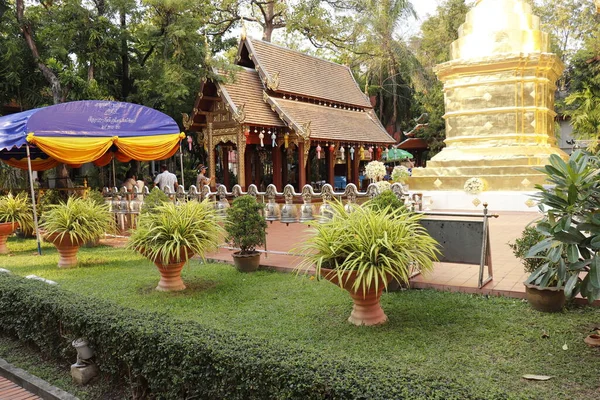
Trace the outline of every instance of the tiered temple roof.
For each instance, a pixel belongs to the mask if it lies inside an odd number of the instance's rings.
[[[377,144],[394,144],[394,140],[386,131],[373,112],[369,99],[361,91],[348,67],[311,56],[263,41],[246,38],[240,43],[237,63],[239,67],[232,82],[207,82],[203,84],[190,120],[189,130],[197,130],[208,122],[206,116],[211,109],[210,101],[222,101],[224,105],[223,111],[230,112],[236,122],[245,125],[279,128],[288,127],[304,139]]]

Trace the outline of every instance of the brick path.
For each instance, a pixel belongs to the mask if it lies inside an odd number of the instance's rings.
[[[0,400],[41,400],[42,398],[33,394],[30,392],[22,388],[6,378],[0,377]]]

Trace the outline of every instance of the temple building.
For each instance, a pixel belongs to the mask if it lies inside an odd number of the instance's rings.
[[[307,183],[317,187],[324,183],[330,183],[335,188],[342,189],[351,182],[360,187],[361,173],[365,162],[380,158],[387,147],[395,142],[380,123],[367,96],[363,94],[348,67],[307,55],[263,41],[243,37],[239,46],[234,79],[221,82],[210,80],[202,81],[192,113],[183,120],[188,132],[202,132],[209,159],[209,177],[220,176],[219,182],[230,188],[236,182],[244,188],[253,183],[261,190],[272,183],[281,191],[286,184],[292,184],[298,191]]]

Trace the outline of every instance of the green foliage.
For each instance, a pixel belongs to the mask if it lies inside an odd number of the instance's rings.
[[[208,251],[217,250],[223,229],[219,224],[220,218],[212,203],[208,199],[201,202],[191,201],[178,205],[171,203],[165,203],[155,208],[152,213],[145,213],[140,216],[138,226],[132,233],[127,245],[129,249],[135,250],[152,260],[159,260],[166,264],[171,260],[178,262],[187,259],[195,254],[203,258]]]
[[[63,202],[63,197],[61,191],[52,189],[40,191],[39,202],[39,211],[41,215],[48,210],[54,205],[58,205],[62,200]]]
[[[40,228],[44,230],[46,235],[51,235],[58,234],[61,239],[67,234],[73,242],[81,242],[94,241],[106,233],[114,230],[114,218],[106,204],[98,204],[91,200],[73,197],[69,197],[66,203],[62,202],[56,205],[51,205],[47,211],[45,211],[41,218]]]
[[[391,190],[385,190],[370,201],[370,205],[374,211],[379,212],[387,212],[394,213],[396,210],[401,209],[405,211],[404,204]]]
[[[545,259],[536,257],[528,257],[529,250],[540,242],[545,239],[545,235],[540,232],[533,226],[528,226],[523,231],[520,237],[516,239],[514,243],[508,243],[509,247],[513,250],[513,254],[523,262],[525,272],[531,273],[535,271],[547,262]]]
[[[528,252],[528,257],[534,256],[542,252],[547,262],[535,271],[526,281],[543,287],[548,286],[555,281],[557,286],[565,285],[565,295],[570,299],[578,294],[592,302],[600,297],[600,199],[598,195],[600,191],[599,169],[600,163],[597,156],[593,156],[581,151],[575,151],[566,162],[557,155],[550,156],[550,165],[537,169],[546,174],[551,187],[535,186],[540,192],[538,196],[541,210],[545,212],[545,216],[537,225],[537,230],[546,237]]]
[[[154,187],[148,195],[144,196],[144,201],[141,210],[141,214],[150,213],[154,213],[156,208],[163,205],[165,203],[170,201],[168,195],[166,194],[157,187]]]
[[[240,248],[240,254],[247,254],[255,252],[256,247],[264,245],[267,225],[265,218],[262,214],[262,206],[253,196],[245,195],[236,198],[232,203],[231,207],[227,209],[227,216],[225,225],[225,229],[227,233],[227,241],[236,247]]]
[[[106,202],[104,198],[100,192],[98,190],[90,189],[86,194],[86,198],[88,199],[95,204],[101,206],[105,204],[106,204]]]
[[[120,387],[126,387],[135,398],[188,399],[197,398],[260,399],[358,399],[362,398],[385,399],[507,399],[507,394],[501,391],[485,392],[482,398],[475,388],[449,379],[428,378],[414,373],[401,366],[382,363],[378,365],[347,357],[332,359],[330,354],[315,351],[310,348],[296,345],[282,345],[278,340],[255,338],[239,333],[209,329],[197,323],[169,318],[164,314],[139,311],[42,283],[0,273],[0,331],[38,348],[46,355],[67,362],[75,360],[75,351],[69,342],[80,337],[87,338],[95,352],[95,359],[102,373]]]
[[[332,203],[332,218],[313,227],[314,235],[308,238],[304,244],[300,246],[301,254],[307,254],[297,269],[311,269],[314,265],[316,276],[322,276],[321,268],[335,269],[341,281],[343,271],[357,271],[357,278],[352,289],[365,291],[372,286],[376,288],[382,284],[387,287],[386,275],[407,284],[413,267],[418,266],[423,273],[433,270],[433,261],[437,260],[439,252],[437,243],[418,222],[422,215],[406,211],[401,208],[392,210],[390,206],[380,211],[378,202],[375,206],[370,202],[347,211],[341,202]]]
[[[22,231],[29,232],[33,229],[33,212],[30,198],[24,193],[20,193],[14,196],[10,192],[8,195],[0,197],[0,222],[5,222],[18,223]]]

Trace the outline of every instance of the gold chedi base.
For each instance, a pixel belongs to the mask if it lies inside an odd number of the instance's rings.
[[[531,13],[531,6],[522,0],[479,0],[467,16],[459,31],[459,38],[452,44],[450,61],[437,65],[435,71],[444,86],[446,147],[429,161],[426,168],[414,169],[409,184],[413,190],[463,190],[466,180],[475,177],[485,180],[488,191],[533,191],[535,184],[545,183],[545,175],[534,169],[548,164],[551,154],[568,157],[558,146],[554,133],[555,126],[554,95],[556,88],[555,83],[565,67],[557,56],[549,52],[548,34],[540,31],[539,18]]]

